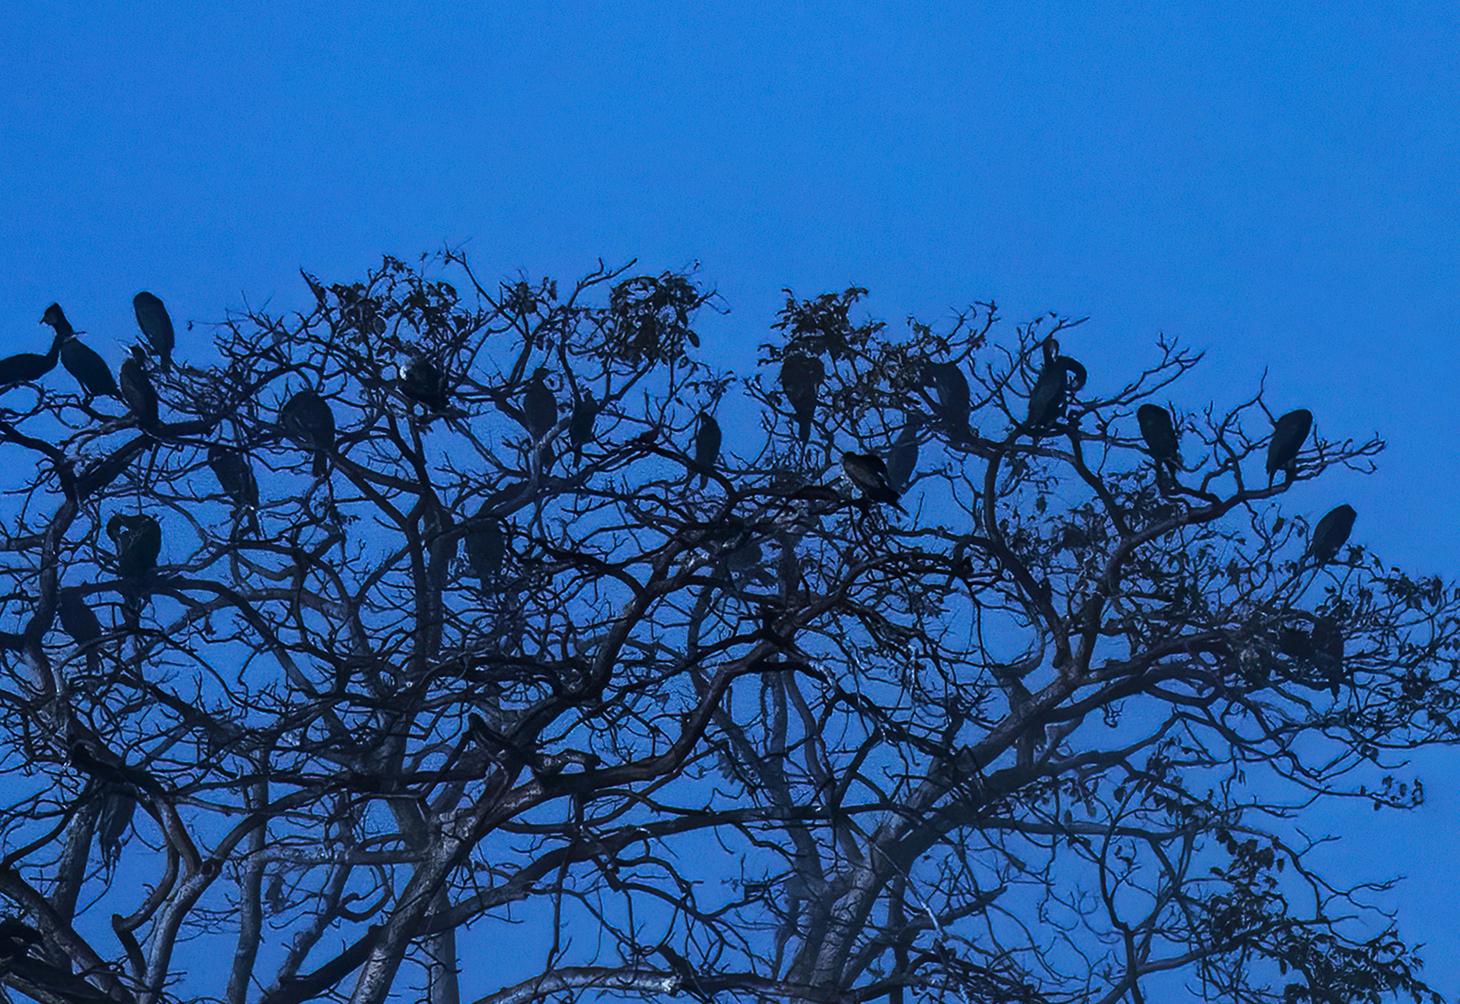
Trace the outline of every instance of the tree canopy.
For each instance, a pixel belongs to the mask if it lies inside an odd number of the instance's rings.
[[[1050,315],[1011,325],[987,302],[945,319],[889,327],[867,315],[862,288],[785,300],[750,373],[719,368],[702,322],[722,301],[693,274],[600,267],[576,282],[483,279],[450,251],[413,265],[389,258],[359,283],[331,284],[306,273],[303,309],[176,326],[159,296],[138,294],[139,348],[111,379],[56,370],[90,336],[57,326],[0,392],[0,660],[4,798],[0,805],[0,983],[40,1001],[383,1001],[413,991],[435,1004],[581,1000],[1133,1002],[1170,997],[1172,987],[1230,1003],[1437,1000],[1375,882],[1324,865],[1311,814],[1347,802],[1398,812],[1421,804],[1422,781],[1402,775],[1408,751],[1455,742],[1460,590],[1390,565],[1362,546],[1364,513],[1297,509],[1283,496],[1339,467],[1367,472],[1382,443],[1337,431],[1274,388],[1219,406],[1183,396],[1200,355],[1161,337],[1146,360],[1123,365],[1081,351],[1081,321]]]

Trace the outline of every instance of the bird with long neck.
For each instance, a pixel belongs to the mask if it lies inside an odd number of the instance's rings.
[[[57,364],[62,344],[66,336],[58,329],[47,352],[43,354],[33,353],[20,353],[0,358],[0,390],[5,390],[22,383],[34,382],[49,373]],[[52,316],[49,308],[41,323],[49,323],[46,319]],[[64,323],[64,315],[60,315],[60,319]],[[69,323],[64,326],[69,330]]]
[[[58,303],[52,303],[45,311],[40,323],[50,326],[61,340],[59,354],[60,364],[77,380],[87,404],[96,396],[112,397],[120,400],[121,396],[117,383],[104,359],[95,351],[85,344],[69,321]]]

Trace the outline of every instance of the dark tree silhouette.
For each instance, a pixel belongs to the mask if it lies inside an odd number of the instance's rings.
[[[990,304],[897,334],[859,317],[862,289],[787,302],[753,373],[717,372],[699,326],[718,301],[690,275],[598,269],[577,283],[481,281],[457,254],[411,266],[389,259],[363,282],[337,286],[305,276],[313,303],[294,315],[247,313],[173,343],[165,312],[137,309],[161,366],[141,352],[122,368],[123,406],[38,363],[0,396],[5,501],[0,596],[5,803],[0,808],[0,984],[40,1001],[478,1001],[577,1000],[1146,1002],[1182,986],[1222,1002],[1344,1002],[1432,996],[1376,885],[1320,867],[1318,808],[1412,809],[1424,788],[1398,776],[1408,750],[1455,742],[1460,592],[1380,563],[1359,541],[1307,561],[1309,516],[1280,511],[1282,495],[1338,466],[1366,471],[1381,443],[1304,434],[1272,452],[1273,414],[1261,392],[1228,411],[1179,399],[1197,356],[1161,339],[1144,370],[1059,355],[1078,325],[1052,317],[1009,329]],[[1155,395],[1175,402],[1179,468],[1135,415]]]

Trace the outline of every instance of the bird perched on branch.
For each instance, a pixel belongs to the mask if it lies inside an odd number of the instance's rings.
[[[812,355],[797,354],[785,356],[780,373],[780,381],[798,423],[799,428],[798,437],[802,444],[808,443],[818,401],[820,385],[825,378],[825,369],[820,359]]]
[[[1143,439],[1159,473],[1164,470],[1173,480],[1180,467],[1178,433],[1171,412],[1163,407],[1148,403],[1140,406],[1137,411],[1137,419]]]
[[[102,625],[94,612],[75,589],[64,588],[59,591],[57,603],[57,614],[61,629],[85,653],[88,672],[95,676],[100,671],[100,659],[99,644],[103,631]]]
[[[470,567],[484,587],[495,579],[502,567],[506,551],[506,538],[503,524],[492,512],[489,506],[484,505],[474,520],[475,525],[465,533],[464,542]]]
[[[1046,338],[1043,344],[1043,364],[1030,396],[1027,423],[1036,435],[1049,432],[1056,423],[1066,415],[1070,398],[1085,385],[1087,378],[1086,368],[1074,358],[1060,354],[1059,342],[1051,336]]]
[[[934,391],[938,404],[938,415],[949,435],[955,438],[968,432],[970,413],[970,393],[967,378],[961,366],[951,362],[928,364],[926,372],[928,381]]]
[[[414,355],[408,363],[398,366],[397,373],[397,385],[405,397],[424,406],[430,413],[441,413],[447,411],[449,405],[446,381],[439,367],[424,355]]]
[[[18,353],[0,359],[0,391],[19,384],[36,381],[51,371],[56,365],[63,339],[62,334],[58,333],[53,338],[51,346],[45,354],[29,353]]]
[[[706,486],[709,477],[716,465],[722,444],[722,431],[716,419],[707,412],[701,412],[694,440],[693,471],[698,472],[700,476],[700,487]]]
[[[289,399],[280,410],[278,424],[284,436],[302,448],[311,451],[313,455],[312,473],[315,478],[323,477],[328,471],[329,459],[335,448],[336,427],[334,415],[327,401],[314,390],[307,389],[299,392]]]
[[[59,356],[61,364],[77,381],[87,402],[98,396],[121,398],[117,383],[103,358],[83,342],[64,314],[58,303],[52,303],[45,311],[41,323],[51,326],[61,341]]]
[[[133,304],[137,322],[153,352],[160,359],[162,372],[166,372],[170,369],[175,340],[173,324],[162,300],[150,292],[142,291],[134,295]]]
[[[154,569],[161,550],[162,532],[157,520],[145,514],[114,514],[107,524],[106,533],[116,546],[117,570],[123,578],[135,579],[143,577]]]
[[[900,494],[889,484],[886,464],[873,453],[860,454],[848,451],[842,454],[842,465],[845,473],[866,499],[891,505],[900,512],[906,512],[899,502]]]
[[[585,392],[575,400],[568,426],[568,435],[575,462],[581,462],[583,448],[594,440],[595,427],[600,407],[590,390]]]
[[[145,431],[155,430],[159,420],[158,396],[146,369],[146,355],[140,347],[133,346],[129,357],[121,364],[118,383],[120,395],[135,418],[139,427]]]
[[[258,526],[256,513],[259,503],[259,490],[256,478],[247,457],[241,450],[215,443],[209,446],[207,463],[217,479],[222,490],[232,503],[236,514],[248,514],[256,533]]]
[[[920,424],[915,415],[908,415],[891,451],[887,462],[888,484],[899,493],[905,490],[916,468],[919,452],[918,433]]]
[[[1314,530],[1307,549],[1307,556],[1312,558],[1319,567],[1332,561],[1349,538],[1356,519],[1356,512],[1350,505],[1344,504],[1332,509],[1320,519]]]
[[[123,838],[130,824],[136,808],[135,792],[128,783],[110,782],[103,786],[102,806],[97,825],[97,837],[104,867],[111,869],[120,855]]]
[[[1285,472],[1285,483],[1291,483],[1296,474],[1296,461],[1299,453],[1310,432],[1313,420],[1311,411],[1304,409],[1296,409],[1277,418],[1267,452],[1266,467],[1270,487],[1276,474],[1280,470]]]

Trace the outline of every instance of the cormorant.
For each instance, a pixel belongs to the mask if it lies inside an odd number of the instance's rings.
[[[241,450],[212,443],[208,449],[208,464],[217,479],[222,490],[233,504],[235,511],[246,511],[253,519],[254,525],[258,526],[255,514],[259,503],[259,491],[257,481],[247,457]]]
[[[949,434],[955,436],[967,432],[970,415],[969,384],[961,366],[950,362],[930,364],[928,368],[928,377],[938,401],[938,412]]]
[[[814,356],[797,354],[785,356],[780,373],[780,382],[799,424],[799,439],[802,444],[808,443],[819,395],[819,386],[825,377],[824,367],[820,359]]]
[[[161,299],[146,290],[136,294],[133,301],[137,322],[153,351],[160,359],[163,373],[170,369],[172,352],[175,344],[174,328],[170,317]]]
[[[439,368],[424,355],[415,355],[408,364],[398,366],[398,384],[402,393],[408,398],[425,406],[429,411],[439,413],[448,409],[446,382]]]
[[[1136,412],[1141,433],[1149,452],[1156,464],[1158,471],[1164,468],[1173,478],[1180,467],[1178,434],[1170,410],[1157,405],[1148,403],[1140,406]]]
[[[162,537],[160,525],[153,517],[141,514],[135,515],[114,514],[108,522],[106,529],[108,537],[116,544],[118,573],[125,578],[140,578],[154,569],[161,549]]]
[[[64,337],[58,332],[53,339],[50,347],[46,354],[28,353],[19,353],[0,359],[0,391],[21,383],[37,381],[55,367]]]
[[[1059,354],[1059,343],[1052,337],[1047,337],[1043,344],[1043,364],[1030,396],[1027,423],[1037,433],[1047,431],[1065,415],[1070,397],[1084,386],[1087,378],[1085,367],[1073,358]]]
[[[889,485],[898,492],[904,491],[915,470],[919,453],[918,434],[919,423],[916,416],[908,415],[890,452],[887,464],[888,473],[887,478]]]
[[[505,533],[501,521],[492,514],[489,506],[483,506],[476,518],[476,525],[466,533],[464,540],[469,564],[473,572],[484,586],[497,576],[502,567],[506,551]]]
[[[1325,565],[1336,557],[1340,549],[1346,543],[1351,532],[1356,518],[1356,512],[1350,505],[1344,504],[1336,507],[1323,516],[1315,527],[1307,549],[1308,556],[1313,557],[1319,566]]]
[[[699,422],[694,439],[694,456],[693,469],[700,474],[700,486],[705,487],[718,459],[722,441],[722,431],[716,419],[707,412],[700,412]]]
[[[548,371],[542,367],[538,367],[526,387],[523,400],[523,412],[528,430],[535,442],[541,440],[553,427],[557,422],[558,410],[556,399],[546,383]]]
[[[64,588],[59,591],[57,605],[57,614],[61,629],[79,648],[85,650],[88,672],[96,676],[100,668],[100,655],[97,647],[103,632],[102,626],[97,616],[74,589]]]
[[[136,797],[128,785],[113,781],[105,787],[97,832],[103,865],[109,869],[114,865],[120,854],[124,834],[131,822],[136,806]]]
[[[66,318],[59,304],[53,303],[45,311],[41,323],[49,325],[62,340],[59,353],[60,362],[77,381],[87,402],[98,396],[120,397],[119,389],[106,362],[99,354],[84,343]]]
[[[118,384],[120,397],[126,403],[136,419],[139,427],[145,430],[154,429],[158,423],[158,397],[145,368],[146,355],[140,347],[133,345],[129,358],[125,360],[120,367]]]
[[[882,460],[873,453],[861,454],[848,451],[842,454],[842,465],[845,472],[854,485],[859,488],[865,498],[875,501],[890,504],[900,512],[905,512],[899,501],[899,493],[889,484],[887,468]]]
[[[334,451],[336,430],[334,415],[327,401],[314,390],[306,389],[295,394],[280,409],[278,422],[283,435],[300,447],[312,452],[314,456],[312,469],[313,477],[320,478],[327,473],[330,454]]]
[[[1267,452],[1266,468],[1271,485],[1278,470],[1285,471],[1285,483],[1290,483],[1296,475],[1296,459],[1311,429],[1313,418],[1311,411],[1304,409],[1296,409],[1277,418]]]
[[[583,448],[593,440],[596,421],[600,408],[591,391],[586,391],[574,403],[568,428],[569,440],[572,447],[575,462],[581,462]]]

